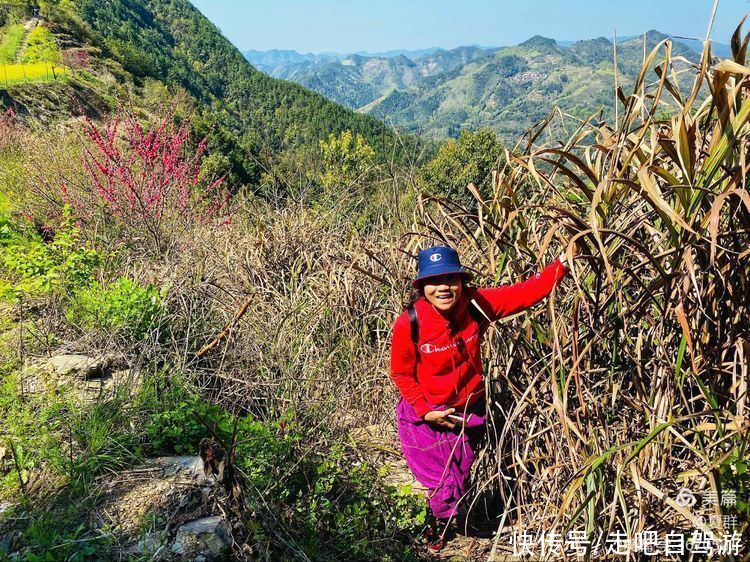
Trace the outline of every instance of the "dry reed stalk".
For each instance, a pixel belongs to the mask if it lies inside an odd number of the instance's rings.
[[[492,194],[481,194],[469,185],[477,206],[471,210],[445,198],[423,198],[418,205],[414,236],[408,246],[439,240],[456,246],[483,283],[512,282],[552,257],[562,245],[577,242],[583,249],[567,280],[550,301],[546,313],[542,306],[508,324],[491,329],[486,339],[488,389],[493,401],[490,445],[480,459],[474,501],[491,489],[503,501],[504,518],[527,530],[582,528],[586,533],[698,528],[712,533],[724,529],[699,523],[698,516],[739,514],[738,532],[748,532],[747,513],[730,506],[678,506],[673,498],[686,483],[696,496],[708,490],[749,490],[741,468],[748,454],[748,334],[750,330],[750,198],[746,184],[750,138],[750,67],[745,65],[749,37],[739,27],[731,40],[733,59],[713,63],[707,41],[689,93],[679,91],[670,41],[663,41],[647,54],[630,96],[620,95],[621,108],[614,126],[588,119],[568,140],[538,144],[542,132],[536,128],[523,151],[508,152],[507,164],[494,174]],[[652,85],[645,79],[652,69],[658,78]]]

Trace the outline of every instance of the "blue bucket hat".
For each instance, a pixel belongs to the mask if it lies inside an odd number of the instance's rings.
[[[467,281],[471,279],[472,275],[461,265],[458,254],[455,249],[447,246],[435,246],[420,251],[418,255],[418,270],[417,277],[412,281],[412,286],[416,288],[421,281],[427,278],[440,275],[458,273]]]

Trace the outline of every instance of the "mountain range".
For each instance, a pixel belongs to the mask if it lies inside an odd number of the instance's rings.
[[[313,61],[322,63],[340,61],[352,55],[358,55],[370,58],[390,58],[402,55],[413,60],[419,57],[429,55],[441,49],[438,47],[427,48],[415,50],[401,49],[379,52],[360,51],[353,53],[323,52],[319,53],[300,53],[294,50],[273,49],[264,51],[258,50],[248,50],[243,53],[248,60],[258,69],[275,76],[276,68],[281,73],[285,72],[282,66]]]
[[[429,49],[427,53],[406,51],[387,56],[342,55],[333,53],[300,55],[294,51],[246,52],[245,57],[259,69],[275,77],[301,84],[345,106],[376,117],[405,130],[436,138],[455,137],[461,129],[492,128],[506,141],[514,141],[535,123],[541,120],[557,105],[575,118],[583,118],[603,108],[605,118],[611,118],[614,106],[614,85],[613,42],[606,38],[559,42],[538,35],[518,45],[509,47],[460,47],[453,49]],[[654,29],[643,35],[618,39],[618,81],[626,89],[633,81],[642,64],[645,48],[650,51],[656,44],[671,37]],[[672,55],[682,58],[676,65],[694,63],[699,59],[700,41],[673,38]],[[714,55],[728,56],[728,45],[713,45]]]

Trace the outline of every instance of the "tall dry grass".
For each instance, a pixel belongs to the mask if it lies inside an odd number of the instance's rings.
[[[748,498],[747,463],[750,421],[747,392],[750,349],[750,197],[746,184],[750,138],[750,68],[745,64],[749,38],[739,27],[731,39],[733,60],[714,60],[707,42],[690,91],[679,91],[669,40],[650,51],[630,95],[619,91],[620,115],[617,123],[580,122],[565,140],[540,142],[549,126],[570,127],[571,117],[556,111],[507,155],[507,164],[497,172],[489,198],[469,187],[476,200],[476,212],[447,199],[423,198],[417,213],[419,235],[413,245],[443,240],[456,246],[484,283],[512,282],[565,247],[570,259],[574,242],[582,248],[568,280],[563,282],[546,306],[491,329],[485,343],[487,386],[493,400],[491,438],[485,449],[472,498],[476,507],[491,489],[502,498],[502,524],[531,531],[585,529],[589,534],[651,530],[698,529],[718,536],[725,531],[723,515],[740,513],[736,530],[747,535],[749,510],[701,500],[706,492]],[[681,506],[674,500],[683,486],[699,498],[695,506]]]

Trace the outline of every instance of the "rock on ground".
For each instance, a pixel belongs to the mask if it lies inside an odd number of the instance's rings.
[[[137,376],[128,369],[123,368],[121,359],[113,355],[94,357],[82,354],[62,353],[49,358],[32,360],[24,367],[21,378],[22,392],[33,394],[48,391],[57,391],[64,387],[71,388],[80,399],[89,402],[113,393],[118,386],[137,381]]]
[[[62,377],[69,376],[76,376],[85,380],[91,378],[103,376],[106,370],[108,370],[111,360],[105,357],[97,358],[79,354],[63,354],[52,357],[42,364],[41,368],[52,374]]]
[[[94,513],[94,521],[97,526],[111,528],[121,547],[122,558],[147,555],[155,560],[199,560],[218,560],[216,552],[225,552],[229,546],[226,524],[216,513],[216,501],[224,492],[214,479],[205,477],[202,458],[196,456],[152,458],[138,467],[99,479],[97,490],[101,498]]]
[[[230,545],[225,522],[221,516],[211,516],[189,522],[181,526],[177,531],[171,550],[174,554],[178,555],[180,560],[196,560],[201,559],[206,561],[223,559],[227,552]]]

